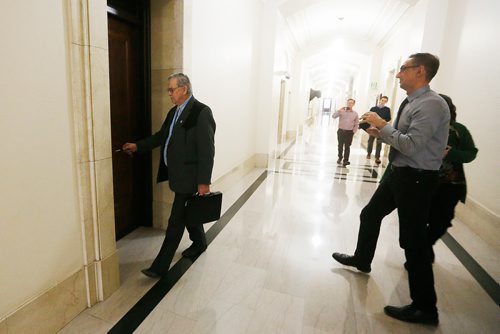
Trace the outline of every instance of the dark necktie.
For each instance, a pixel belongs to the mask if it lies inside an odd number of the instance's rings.
[[[406,97],[401,104],[399,108],[398,113],[396,117],[396,119],[394,123],[394,128],[397,129],[398,129],[398,125],[400,117],[404,108],[409,101]],[[396,151],[398,150],[394,149],[391,145],[388,157],[390,162],[392,162],[396,153]]]
[[[174,127],[180,115],[179,109],[181,108],[179,107],[178,106],[174,114],[172,122],[169,128],[169,131],[168,136],[166,140],[164,151],[163,153],[165,165],[167,165],[168,167],[167,156],[167,150],[168,146],[173,130]]]

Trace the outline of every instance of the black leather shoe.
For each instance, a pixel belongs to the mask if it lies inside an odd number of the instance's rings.
[[[154,271],[149,268],[147,269],[142,269],[141,272],[145,275],[151,278],[160,278],[161,276],[160,274]]]
[[[367,265],[362,264],[357,262],[354,256],[346,255],[348,254],[337,253],[333,253],[332,256],[336,261],[344,265],[349,266],[355,267],[360,271],[365,273],[369,273],[371,271],[371,267],[369,264]]]
[[[206,250],[207,247],[200,248],[193,244],[192,245],[182,252],[182,256],[190,258],[190,257],[194,257],[202,253]]]
[[[337,160],[337,164],[341,164],[342,162],[342,158],[340,158]]]
[[[351,164],[350,163],[349,161],[348,161],[344,161],[343,164],[344,167]]]
[[[439,321],[437,312],[430,312],[421,310],[411,304],[410,305],[399,307],[392,306],[388,306],[384,307],[385,314],[393,318],[403,321],[413,323],[418,323],[436,326],[438,325]]]

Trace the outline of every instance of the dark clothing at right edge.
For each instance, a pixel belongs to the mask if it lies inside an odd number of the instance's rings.
[[[448,228],[452,226],[452,221],[455,215],[455,208],[459,201],[465,203],[467,191],[466,185],[466,181],[463,164],[473,161],[476,158],[478,150],[475,146],[472,136],[466,127],[458,122],[454,122],[450,126],[449,130],[448,145],[451,146],[447,154],[439,171],[439,184],[432,198],[429,217],[428,234],[428,240],[431,247],[445,234]],[[435,253],[431,252],[432,256]]]

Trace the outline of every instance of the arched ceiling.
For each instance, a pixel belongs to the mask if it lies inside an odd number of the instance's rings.
[[[370,60],[375,47],[382,44],[391,30],[408,8],[420,0],[275,0],[277,5],[286,22],[294,43],[304,62],[315,89],[319,89],[330,96],[329,91],[343,90],[352,78],[356,76],[363,63]]]

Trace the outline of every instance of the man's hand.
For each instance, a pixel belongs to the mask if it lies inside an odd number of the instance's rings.
[[[206,194],[210,193],[210,185],[208,184],[199,184],[198,187],[198,193],[201,197],[202,196]]]
[[[123,152],[131,156],[137,151],[137,145],[134,143],[125,143],[122,147]]]
[[[452,147],[449,145],[447,145],[444,152],[443,158],[446,157],[449,151]]]
[[[368,112],[364,114],[363,114],[360,121],[362,123],[368,123],[373,126],[380,130],[382,128],[388,123],[377,114],[378,113],[372,112]]]
[[[380,132],[377,128],[371,127],[365,130],[369,135],[375,137],[375,138],[379,138],[380,136]]]

